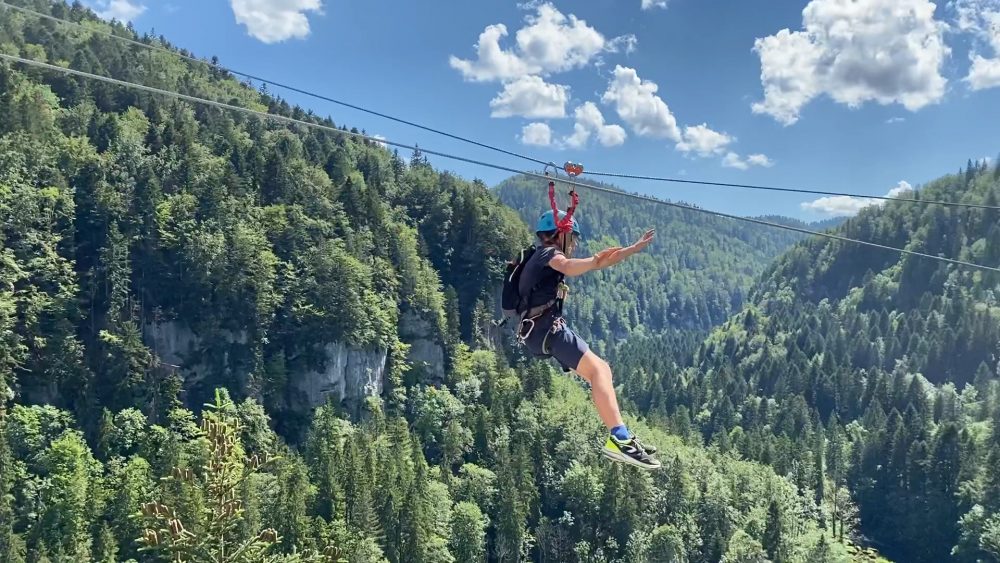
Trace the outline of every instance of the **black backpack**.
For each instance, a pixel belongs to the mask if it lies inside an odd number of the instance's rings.
[[[515,259],[507,263],[501,295],[501,307],[503,314],[503,318],[499,324],[504,325],[510,317],[520,317],[528,308],[528,295],[521,296],[519,290],[520,276],[526,263],[533,255],[536,249],[533,245],[522,250]]]

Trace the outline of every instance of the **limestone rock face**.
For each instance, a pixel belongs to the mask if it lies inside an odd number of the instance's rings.
[[[444,380],[445,374],[445,356],[442,344],[438,341],[435,329],[430,321],[413,311],[406,311],[401,315],[399,329],[401,340],[410,345],[408,360],[411,365],[422,370],[431,381],[440,382]]]
[[[383,390],[387,353],[386,349],[375,349],[367,350],[352,348],[340,342],[331,342],[324,345],[322,367],[314,370],[293,371],[287,375],[292,388],[289,394],[289,407],[302,412],[306,412],[327,402],[332,395],[344,403],[348,410],[354,413],[358,412],[366,397],[380,395]],[[211,368],[196,360],[203,345],[203,340],[182,322],[169,321],[160,323],[150,323],[145,326],[145,336],[147,344],[158,356],[162,365],[177,369],[184,378],[186,387],[194,386],[202,380]],[[225,341],[237,346],[246,344],[246,334],[225,334]],[[213,363],[226,369],[240,370],[231,365],[227,352],[223,352],[224,357]],[[248,374],[235,372],[236,381],[245,381]],[[420,352],[433,359],[433,350]],[[443,354],[438,364],[443,365]]]
[[[341,343],[334,342],[324,345],[325,364],[322,369],[298,374],[289,374],[290,380],[298,392],[290,405],[295,410],[309,410],[326,403],[330,396],[335,396],[345,403],[350,412],[357,414],[366,397],[373,396],[380,396],[383,390],[387,353],[385,349],[362,350],[351,348]]]

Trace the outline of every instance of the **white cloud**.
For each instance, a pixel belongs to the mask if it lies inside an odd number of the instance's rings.
[[[1000,0],[960,0],[954,5],[959,15],[957,25],[961,30],[973,33],[978,43],[970,53],[971,66],[968,74],[964,79],[973,90],[978,90],[1000,86]],[[992,51],[992,57],[986,57],[981,54],[982,45],[986,46],[985,51]]]
[[[965,79],[970,85],[973,90],[980,90],[1000,86],[1000,57],[997,58],[987,59],[979,55],[974,55],[972,59],[973,63],[968,76]]]
[[[675,119],[666,103],[657,95],[658,85],[648,80],[641,80],[634,69],[618,65],[615,69],[614,76],[602,98],[603,103],[615,105],[618,115],[637,135],[658,138],[667,138],[678,142],[683,140]]]
[[[500,39],[508,35],[507,27],[502,24],[490,25],[481,33],[476,47],[477,55],[475,60],[461,59],[455,56],[450,56],[450,65],[461,73],[467,81],[509,81],[529,74],[546,75],[586,66],[601,52],[634,49],[635,41],[634,35],[609,40],[584,21],[571,14],[566,16],[548,2],[534,6],[538,13],[525,17],[526,25],[516,32],[514,49],[506,50],[500,46]]]
[[[721,163],[724,167],[736,168],[741,170],[745,170],[749,168],[749,163],[745,161],[735,152],[728,152]]]
[[[270,44],[294,38],[301,39],[307,37],[310,32],[310,26],[306,13],[311,12],[322,13],[322,0],[230,0],[232,8],[238,24],[246,25],[249,34],[262,42]]]
[[[765,167],[771,167],[775,164],[770,158],[763,154],[752,154],[747,156],[747,163],[751,165]]]
[[[676,149],[685,153],[695,153],[700,156],[705,157],[724,152],[727,146],[734,142],[735,138],[725,133],[721,133],[708,128],[707,124],[704,123],[696,126],[686,126],[684,130],[682,142],[677,143]]]
[[[566,116],[565,106],[569,98],[569,86],[546,83],[543,79],[537,76],[524,76],[512,82],[506,83],[502,92],[489,103],[492,110],[491,116],[500,118],[518,116],[529,118],[561,118]]]
[[[833,216],[852,216],[856,214],[864,208],[875,204],[877,200],[873,200],[868,198],[857,198],[846,196],[832,196],[830,197],[823,197],[811,202],[805,202],[800,205],[805,210],[814,211]]]
[[[647,10],[655,8],[667,8],[667,0],[641,0],[641,7],[643,10]]]
[[[533,69],[517,55],[502,49],[499,45],[499,39],[508,35],[506,26],[502,24],[487,26],[480,36],[476,46],[477,50],[478,60],[474,61],[459,59],[454,56],[450,56],[450,65],[461,72],[467,80],[478,81],[489,81],[519,77],[541,69]]]
[[[552,132],[550,126],[544,123],[531,123],[522,127],[522,134],[520,138],[521,142],[527,145],[548,146],[552,145]]]
[[[627,34],[615,38],[609,41],[608,42],[605,50],[612,53],[616,53],[622,51],[628,55],[636,50],[638,41],[636,36],[633,34]]]
[[[748,155],[745,159],[735,152],[729,151],[722,160],[722,165],[725,167],[734,168],[742,170],[748,170],[751,166],[770,167],[775,164],[770,158],[763,154],[754,154]]]
[[[857,107],[870,100],[884,105],[898,103],[913,112],[944,97],[947,81],[941,74],[941,68],[950,51],[943,41],[944,24],[934,19],[935,4],[927,0],[811,0],[803,11],[803,31],[780,30],[777,34],[756,40],[754,48],[761,60],[761,79],[764,90],[764,100],[753,104],[753,112],[771,115],[782,124],[789,125],[798,121],[801,109],[814,98],[824,94],[841,104]]]
[[[386,142],[385,144],[386,139],[387,138],[383,136],[378,134],[376,134],[372,136],[376,141],[376,142],[380,147],[384,149],[388,149],[388,146]]]
[[[887,119],[885,123],[888,124],[893,124],[900,123],[905,121],[905,118],[901,117],[893,117],[888,119]]]
[[[538,7],[537,16],[527,18],[528,25],[517,32],[516,39],[519,51],[532,64],[536,64],[546,71],[563,71],[586,65],[591,58],[606,48],[606,41],[603,35],[572,14],[565,16],[551,4],[547,3]]]
[[[623,144],[627,137],[625,129],[618,125],[607,125],[602,114],[596,105],[591,102],[586,102],[575,110],[576,121],[573,134],[565,138],[565,143],[569,146],[575,148],[581,148],[585,146],[592,135],[596,135],[598,142],[605,147],[617,146]]]
[[[802,209],[821,213],[832,216],[853,216],[866,207],[883,205],[885,200],[844,196],[821,197],[811,202],[805,202],[801,204]],[[907,181],[900,181],[897,186],[889,190],[885,197],[897,197],[914,189]]]
[[[97,0],[91,3],[98,16],[107,20],[116,20],[124,22],[132,21],[146,11],[147,6],[128,0]]]
[[[912,185],[905,181],[900,181],[897,186],[893,188],[887,193],[887,197],[897,197],[905,193],[913,191]]]

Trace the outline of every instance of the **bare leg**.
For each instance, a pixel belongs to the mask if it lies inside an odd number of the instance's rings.
[[[620,412],[612,382],[612,372],[610,366],[602,359],[592,352],[588,350],[581,360],[575,371],[591,385],[592,397],[600,417],[609,430],[616,426],[624,424]]]

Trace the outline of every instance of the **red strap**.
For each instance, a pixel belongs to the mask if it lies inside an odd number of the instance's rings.
[[[571,232],[573,223],[572,218],[579,203],[579,197],[575,190],[570,192],[571,200],[571,205],[567,211],[566,215],[560,223],[559,229],[564,232]]]
[[[567,211],[566,216],[561,219],[558,216],[558,207],[555,194],[555,185],[553,181],[549,181],[549,197],[550,203],[553,213],[553,218],[558,232],[569,233],[572,229],[572,217],[579,203],[579,195],[574,191],[570,191],[571,201],[571,205]]]
[[[555,186],[554,181],[549,181],[548,185],[549,195],[549,199],[551,207],[553,214],[553,219],[558,229],[559,224],[558,209],[555,192]]]

